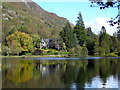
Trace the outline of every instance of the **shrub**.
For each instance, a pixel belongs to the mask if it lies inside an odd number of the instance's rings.
[[[114,53],[111,53],[107,56],[113,57],[117,57],[118,55]]]
[[[120,52],[118,52],[118,56],[120,56]]]
[[[71,49],[70,52],[71,56],[82,57],[84,57],[88,55],[88,51],[86,47],[82,47],[78,45],[76,47]]]
[[[32,55],[32,53],[25,53],[25,55]]]
[[[43,55],[43,51],[38,49],[35,51],[34,51],[33,55]]]
[[[85,57],[86,56],[88,55],[88,49],[85,47],[83,47],[81,52],[81,56]]]
[[[58,52],[54,52],[54,55],[58,55],[59,53]]]
[[[6,56],[10,54],[10,48],[7,46],[3,46],[3,44],[1,50],[2,48],[1,53],[1,54]]]

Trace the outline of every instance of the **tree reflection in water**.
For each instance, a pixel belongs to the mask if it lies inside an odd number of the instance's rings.
[[[120,73],[119,67],[120,65],[120,59],[113,59],[103,58],[105,59],[93,60],[95,59],[81,60],[55,60],[57,61],[49,60],[12,60],[8,59],[3,61],[3,80],[6,80],[4,81],[3,82],[3,87],[10,87],[11,83],[12,85],[12,87],[17,87],[15,86],[16,82],[22,84],[18,87],[33,88],[69,88],[76,87],[74,88],[94,87],[98,87],[97,84],[96,82],[100,82],[98,84],[100,85],[99,87],[101,88],[105,87],[106,89],[111,82],[110,80],[114,80],[114,87],[112,88],[116,88],[118,82],[120,85],[120,75],[119,77]],[[117,78],[119,82],[116,81]]]
[[[33,65],[33,61],[25,60],[16,60],[15,63],[13,63],[14,61],[9,62],[9,66],[10,65],[8,69],[7,68],[6,77],[10,80],[11,80],[16,83],[22,83],[27,81],[31,79],[33,75],[33,67],[34,69]]]

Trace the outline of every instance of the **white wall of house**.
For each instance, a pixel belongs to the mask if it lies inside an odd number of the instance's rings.
[[[47,47],[47,42],[46,44],[45,39],[42,39],[40,45],[41,50],[43,47]]]

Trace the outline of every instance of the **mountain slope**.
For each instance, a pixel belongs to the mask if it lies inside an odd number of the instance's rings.
[[[60,17],[53,13],[48,12],[41,8],[40,6],[33,2],[3,2],[2,5],[2,25],[3,43],[4,41],[7,36],[8,35],[12,33],[17,30],[25,32],[31,34],[39,34],[41,38],[59,38],[59,33],[65,25],[67,21],[68,20],[62,17]]]

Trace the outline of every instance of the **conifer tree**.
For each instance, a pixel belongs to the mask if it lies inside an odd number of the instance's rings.
[[[100,55],[106,55],[110,53],[110,38],[109,40],[110,36],[106,33],[106,30],[104,26],[102,26],[99,38],[99,42],[100,50]]]
[[[110,44],[110,50],[111,52],[115,52],[118,51],[118,46],[119,48],[118,44],[118,40],[116,36],[115,35],[111,36],[111,37],[110,41],[111,39]]]
[[[74,28],[74,32],[76,35],[79,42],[79,45],[82,46],[85,44],[86,38],[87,36],[84,23],[82,17],[81,13],[80,12],[78,18],[77,16],[78,19],[75,27]]]
[[[60,33],[61,39],[62,37],[64,44],[65,42],[66,48],[68,51],[69,49],[74,47],[74,36],[73,29],[72,29],[70,24],[69,21]]]
[[[86,46],[88,50],[88,54],[90,55],[94,55],[95,51],[95,43],[96,45],[94,38],[95,37],[93,32],[92,31],[90,26],[88,29],[87,27],[87,39]]]

